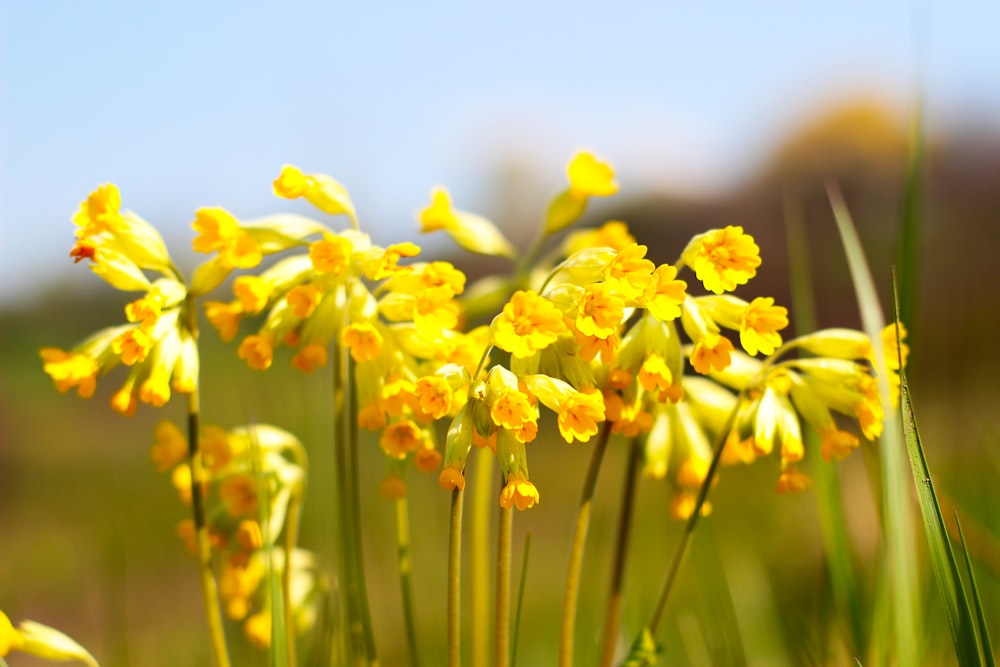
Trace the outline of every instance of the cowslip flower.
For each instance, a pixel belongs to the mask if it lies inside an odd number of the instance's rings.
[[[718,294],[732,290],[754,277],[757,268],[761,263],[758,247],[751,236],[743,232],[743,228],[738,226],[729,226],[719,230],[713,230],[694,237],[682,255],[684,263],[691,266],[708,291]]]
[[[516,256],[515,248],[492,222],[481,216],[453,208],[450,195],[444,187],[438,187],[433,190],[431,204],[417,214],[422,233],[427,233],[442,230],[449,234],[462,248],[474,253],[511,258]]]
[[[529,356],[553,343],[565,329],[562,313],[548,300],[531,290],[515,292],[491,325],[492,338],[497,347],[506,350],[516,357],[524,357]]]

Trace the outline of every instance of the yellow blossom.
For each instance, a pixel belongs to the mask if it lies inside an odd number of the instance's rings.
[[[258,502],[258,488],[256,480],[245,474],[236,474],[224,479],[219,487],[219,497],[226,506],[228,514],[232,517],[252,516],[257,512]]]
[[[162,311],[162,307],[160,299],[155,295],[149,295],[134,301],[126,306],[125,311],[127,321],[135,323],[139,323],[142,328],[149,330],[154,326]]]
[[[240,228],[238,220],[227,211],[221,208],[203,208],[196,211],[196,217],[192,227],[198,234],[193,241],[193,248],[195,252],[210,253],[236,242],[238,238],[246,233]]]
[[[734,350],[731,341],[717,333],[709,332],[694,345],[690,359],[695,371],[702,374],[709,374],[712,370],[723,371],[729,366],[731,359],[730,355]]]
[[[178,427],[172,422],[168,420],[163,420],[157,426],[154,432],[154,443],[151,448],[151,457],[159,472],[164,472],[182,461],[187,456],[188,450],[187,440]]]
[[[431,204],[418,214],[418,220],[421,225],[421,232],[426,233],[442,230],[446,231],[460,246],[471,252],[493,256],[516,257],[516,251],[512,245],[492,222],[481,216],[452,208],[450,196],[445,188],[434,188]]]
[[[599,431],[599,423],[605,420],[605,408],[602,394],[598,390],[587,392],[574,392],[569,395],[560,404],[558,408],[557,424],[561,435],[568,444],[575,439],[581,442],[586,442]]]
[[[490,415],[495,425],[512,430],[517,430],[527,423],[537,423],[535,411],[527,395],[519,391],[500,391],[491,403]]]
[[[331,215],[345,214],[350,217],[356,228],[356,216],[353,204],[345,187],[330,176],[323,174],[305,174],[296,167],[286,164],[273,184],[274,195],[284,198],[291,199],[303,197],[320,210]]]
[[[324,293],[321,287],[314,283],[305,283],[307,284],[298,285],[289,290],[286,296],[287,303],[296,317],[302,319],[308,318],[315,310],[323,298]]]
[[[265,370],[269,368],[273,359],[273,343],[267,336],[261,335],[250,335],[243,340],[238,350],[238,355],[240,359],[244,359],[251,368],[257,370]]]
[[[606,281],[612,289],[627,300],[635,300],[643,297],[653,282],[652,274],[655,268],[653,262],[644,258],[647,251],[646,246],[633,243],[619,251],[606,268]]]
[[[127,382],[124,386],[112,395],[110,402],[112,409],[124,416],[131,416],[135,414],[138,406],[138,398],[131,383]]]
[[[328,360],[327,346],[317,343],[311,343],[302,347],[293,357],[291,362],[294,367],[306,373],[311,373],[320,367],[325,366]]]
[[[408,452],[417,450],[421,441],[420,431],[415,423],[409,420],[402,420],[386,427],[380,439],[380,446],[387,455],[397,459],[405,459]]]
[[[121,357],[122,363],[130,366],[145,360],[149,353],[154,343],[149,332],[145,328],[135,327],[125,331],[112,341],[112,350]]]
[[[442,455],[434,447],[422,447],[416,451],[414,463],[417,469],[422,472],[428,473],[433,471],[440,467],[442,460]]]
[[[435,231],[451,229],[457,225],[457,219],[452,209],[450,196],[447,190],[443,188],[436,188],[432,193],[432,200],[430,205],[419,213],[418,219],[421,225],[421,233],[430,233]]]
[[[777,493],[782,494],[792,492],[800,492],[811,486],[811,480],[807,475],[796,468],[792,467],[788,467],[781,470],[777,485]]]
[[[230,303],[210,301],[205,303],[205,313],[209,322],[217,331],[221,339],[226,342],[231,341],[236,336],[243,313],[242,305],[238,300]]]
[[[343,345],[348,348],[354,361],[361,363],[376,359],[382,351],[383,339],[377,328],[368,322],[356,322],[348,326],[344,331],[342,338]]]
[[[463,490],[465,487],[465,480],[461,470],[452,466],[446,466],[439,475],[439,485],[448,490]]]
[[[723,229],[707,232],[693,239],[683,254],[684,261],[693,268],[699,280],[703,282],[706,289],[716,294],[733,290],[738,285],[744,284],[753,278],[760,263],[759,249],[751,236],[744,233],[741,226],[728,226]]]
[[[610,196],[618,192],[618,185],[614,178],[614,171],[609,164],[599,161],[595,156],[588,152],[581,151],[574,156],[568,166],[567,171],[572,195],[578,198],[593,196]]]
[[[830,426],[824,429],[820,434],[822,439],[821,454],[825,461],[829,461],[832,459],[842,460],[849,456],[852,451],[859,446],[858,438],[852,434],[837,428],[831,422]]]
[[[570,234],[564,244],[565,254],[570,255],[576,252],[587,248],[606,247],[619,251],[636,242],[635,237],[629,233],[626,223],[619,221],[611,221],[604,223],[600,228],[583,230]]]
[[[431,375],[420,378],[415,385],[415,393],[420,410],[434,419],[439,419],[448,414],[451,409],[453,401],[452,390],[448,381],[441,377]]]
[[[778,331],[788,326],[787,309],[783,307],[774,305],[774,299],[769,297],[759,297],[752,300],[744,311],[740,325],[740,342],[745,351],[751,355],[755,355],[759,352],[765,355],[770,355],[781,345],[782,339]]]
[[[624,302],[612,290],[607,284],[595,284],[586,289],[578,305],[577,314],[575,323],[576,327],[581,333],[599,338],[606,338],[616,333],[624,316]]]
[[[39,352],[44,362],[43,367],[44,372],[52,378],[58,391],[64,393],[76,386],[78,395],[83,398],[90,398],[96,390],[96,379],[99,368],[97,361],[88,355],[72,352],[67,352],[57,348],[44,348]]]
[[[81,228],[76,232],[78,237],[85,238],[103,233],[113,234],[121,229],[124,223],[120,212],[121,206],[121,198],[118,186],[109,183],[98,187],[81,205],[80,210],[73,216],[73,223]]]
[[[409,242],[390,245],[386,250],[366,267],[366,276],[371,280],[378,281],[400,273],[407,273],[412,271],[412,267],[399,267],[399,260],[404,257],[413,257],[419,254],[421,250],[416,244]]]
[[[234,281],[233,288],[234,294],[240,302],[244,313],[255,314],[260,312],[266,307],[272,292],[271,284],[259,276],[240,276]]]
[[[349,263],[353,250],[353,246],[350,240],[342,236],[328,234],[323,239],[313,242],[309,247],[309,254],[314,270],[317,274],[330,274],[336,276],[342,273]]]
[[[358,423],[359,427],[366,430],[375,431],[381,430],[386,425],[386,413],[379,401],[365,405],[358,411]]]
[[[532,507],[538,503],[540,497],[537,488],[527,479],[517,476],[512,475],[508,480],[501,492],[500,501],[500,505],[505,509],[515,506],[519,511],[523,511]]]
[[[512,296],[499,315],[495,318],[491,327],[494,344],[518,358],[527,357],[553,343],[565,329],[562,314],[551,302],[532,291],[517,291]]]
[[[144,403],[152,405],[156,407],[161,407],[169,401],[171,394],[169,380],[169,369],[164,369],[160,367],[154,367],[149,376],[143,382],[139,390],[139,400]]]
[[[671,265],[665,264],[657,267],[643,297],[644,307],[657,319],[664,322],[673,320],[680,316],[681,312],[680,307],[686,298],[686,281],[676,279],[677,269]]]

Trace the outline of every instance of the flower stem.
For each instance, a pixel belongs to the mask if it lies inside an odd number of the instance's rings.
[[[513,513],[511,507],[501,509],[500,513],[497,542],[496,600],[495,641],[495,667],[507,667],[509,663],[510,598],[511,556],[511,540]]]
[[[298,537],[304,481],[293,489],[288,508],[284,536],[284,544],[285,556],[282,586],[286,640],[286,653],[289,666],[294,667],[297,663],[296,647],[297,632],[292,601],[292,563]]]
[[[496,500],[493,482],[493,469],[494,455],[486,448],[480,448],[476,456],[474,486],[471,550],[473,626],[473,659],[472,663],[474,667],[486,667],[488,663],[489,649],[490,602],[489,597],[489,531],[491,512]]]
[[[622,495],[611,573],[611,579],[609,599],[605,614],[602,655],[600,666],[610,667],[614,657],[617,637],[621,619],[624,595],[623,589],[626,554],[629,540],[642,457],[642,447],[638,438],[632,438],[625,482]]]
[[[456,487],[452,492],[451,499],[449,533],[448,574],[447,634],[448,648],[448,667],[459,667],[461,663],[460,644],[460,622],[461,618],[460,603],[461,571],[461,542],[463,499],[463,490]]]
[[[572,538],[570,557],[567,571],[560,628],[559,667],[572,667],[575,629],[575,621],[584,548],[590,519],[591,505],[601,464],[610,436],[610,423],[606,422],[602,428],[592,452],[582,491]]]
[[[419,654],[417,646],[413,600],[412,577],[412,557],[410,543],[410,537],[408,503],[406,496],[402,496],[396,500],[397,548],[397,554],[404,618],[407,640],[412,667],[419,667]]]
[[[206,517],[205,501],[203,493],[205,475],[201,465],[200,446],[200,383],[196,377],[195,387],[188,396],[188,455],[191,472],[191,504],[197,545],[199,574],[207,625],[209,631],[214,667],[230,667],[228,650],[218,597],[218,587],[213,573],[211,548]],[[189,296],[185,307],[185,325],[193,338],[197,340],[197,310],[195,297]]]
[[[736,421],[736,417],[743,400],[741,393],[724,426],[720,433],[709,468],[699,490],[694,507],[687,521],[679,544],[667,574],[656,606],[647,627],[651,635],[655,634],[664,612],[677,575],[689,548],[691,539],[718,468],[730,433]]]

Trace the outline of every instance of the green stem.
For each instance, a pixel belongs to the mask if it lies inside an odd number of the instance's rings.
[[[397,554],[404,618],[407,640],[412,667],[419,667],[419,653],[417,647],[412,582],[412,559],[410,543],[410,537],[408,503],[407,497],[403,496],[396,500],[397,547]]]
[[[509,507],[501,509],[500,514],[497,543],[497,561],[496,582],[495,659],[494,663],[495,667],[507,667],[509,662],[510,601],[511,555],[511,542],[513,510]]]
[[[200,380],[196,378],[195,387],[188,397],[188,455],[191,472],[191,503],[198,557],[199,577],[215,667],[229,667],[230,663],[223,622],[218,599],[218,587],[213,573],[211,548],[206,517],[205,500],[203,494],[205,476],[201,465],[200,446]],[[185,325],[193,338],[198,338],[196,299],[189,296],[185,305]]]
[[[489,613],[490,609],[489,590],[489,532],[491,511],[496,501],[496,495],[493,490],[493,469],[494,455],[484,447],[477,452],[475,466],[471,555],[473,624],[473,667],[486,667],[488,663],[489,649]]]
[[[337,496],[337,518],[340,534],[341,564],[341,579],[345,591],[348,644],[348,662],[357,665],[365,665],[365,653],[364,634],[361,618],[361,608],[358,583],[355,576],[355,550],[352,531],[353,522],[351,518],[353,512],[350,507],[353,498],[350,486],[350,451],[349,431],[345,423],[348,418],[346,388],[347,380],[345,350],[335,341],[332,346],[331,362],[333,378],[334,426],[334,461]]]
[[[621,619],[624,596],[624,577],[626,554],[629,540],[642,457],[642,447],[638,438],[632,438],[620,509],[611,572],[609,601],[606,609],[601,663],[602,667],[610,667],[613,661]]]
[[[292,562],[297,543],[304,481],[293,489],[288,508],[284,536],[284,543],[285,557],[282,586],[283,590],[284,619],[288,665],[292,667],[297,666],[296,645],[297,634],[292,599]]]
[[[647,627],[651,635],[655,636],[657,628],[661,620],[678,573],[689,549],[691,539],[718,468],[728,437],[734,426],[737,414],[743,399],[741,394],[720,433],[709,468],[699,490],[695,505],[687,521],[678,546],[664,582],[659,599]]]
[[[461,619],[460,600],[461,570],[461,545],[463,494],[463,490],[457,487],[452,491],[450,511],[448,564],[448,596],[447,623],[448,667],[460,667],[461,660],[460,647],[460,623]]]
[[[559,667],[572,667],[576,615],[584,548],[589,525],[591,506],[600,467],[610,436],[611,423],[605,422],[594,446],[584,482],[573,531],[570,556],[565,585],[560,630]]]

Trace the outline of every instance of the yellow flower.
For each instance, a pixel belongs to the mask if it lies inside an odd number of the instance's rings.
[[[586,289],[578,305],[576,321],[576,327],[581,333],[599,338],[606,338],[616,333],[624,316],[624,302],[612,290],[607,284],[595,284]]]
[[[333,215],[345,214],[351,218],[353,225],[357,226],[354,206],[345,187],[330,176],[323,174],[304,174],[296,167],[286,164],[273,184],[273,191],[276,196],[289,199],[303,197],[323,212]]]
[[[447,190],[443,188],[436,188],[432,193],[432,199],[431,204],[420,212],[418,219],[421,225],[421,233],[427,233],[442,230],[448,230],[454,228],[458,223],[451,204],[450,196]]]
[[[350,349],[351,356],[356,362],[361,363],[376,359],[382,351],[383,337],[374,326],[367,322],[356,322],[348,326],[344,331],[342,338],[343,345]]]
[[[452,466],[446,466],[439,475],[439,485],[448,490],[463,490],[465,487],[465,480],[461,470]]]
[[[418,380],[415,387],[415,392],[418,406],[423,413],[435,419],[439,419],[448,414],[451,409],[453,401],[452,390],[448,381],[441,377],[432,375],[423,377]]]
[[[491,327],[494,344],[518,358],[528,357],[553,343],[565,329],[562,314],[551,302],[532,291],[518,291],[513,294],[501,313],[494,320]]]
[[[421,443],[421,435],[419,429],[415,423],[409,420],[401,420],[385,428],[380,439],[380,446],[387,455],[400,460],[405,459],[409,451],[416,451]]]
[[[279,176],[273,183],[273,191],[276,196],[288,199],[293,199],[305,196],[309,188],[309,184],[305,176],[299,168],[289,165],[283,167]]]
[[[43,371],[52,378],[58,391],[64,393],[76,386],[79,397],[90,398],[96,390],[96,379],[99,368],[97,361],[88,355],[71,352],[67,352],[57,348],[44,348],[39,352],[44,362]]]
[[[407,489],[405,481],[396,475],[391,475],[383,480],[379,488],[379,495],[388,500],[396,500],[406,497]]]
[[[832,459],[844,460],[859,444],[858,438],[852,434],[837,428],[831,422],[830,426],[824,429],[820,434],[822,439],[821,454],[825,461],[829,461]]]
[[[326,346],[318,343],[311,343],[302,347],[294,356],[291,363],[296,368],[307,373],[311,373],[320,367],[325,366],[328,360],[328,354]]]
[[[138,400],[136,395],[130,382],[125,382],[127,383],[112,396],[110,402],[112,409],[124,416],[131,416],[135,414],[138,404]]]
[[[414,463],[416,468],[421,472],[428,473],[433,471],[440,467],[442,460],[442,455],[434,448],[430,446],[425,446],[416,451]]]
[[[18,649],[23,644],[23,639],[20,634],[13,626],[7,615],[0,611],[0,658],[7,656],[10,651]]]
[[[619,251],[607,267],[605,272],[608,285],[627,300],[634,300],[642,298],[653,282],[652,274],[655,268],[653,262],[644,258],[648,247],[633,243]]]
[[[365,405],[358,411],[358,423],[359,427],[366,430],[375,431],[383,429],[386,423],[386,414],[379,400],[375,402]]]
[[[289,290],[286,296],[287,303],[296,317],[302,319],[308,318],[315,310],[323,298],[324,294],[323,289],[314,283],[308,283],[306,284],[298,285]]]
[[[145,328],[135,327],[124,332],[112,341],[112,350],[121,357],[122,363],[130,366],[145,360],[153,346],[151,335]]]
[[[614,178],[614,171],[609,164],[599,161],[595,156],[588,152],[578,152],[572,159],[567,169],[571,192],[574,197],[581,198],[592,196],[610,196],[618,192],[618,185]]]
[[[238,300],[230,303],[210,301],[205,303],[205,313],[209,322],[217,331],[221,339],[226,342],[231,341],[236,336],[243,313],[242,305]]]
[[[796,468],[790,466],[782,469],[777,484],[777,492],[780,494],[791,492],[795,493],[803,491],[811,485],[811,480],[807,475]]]
[[[673,375],[662,356],[655,353],[650,353],[644,361],[638,373],[638,380],[640,385],[647,391],[655,391],[653,390],[666,391],[673,383]]]
[[[309,254],[314,270],[317,274],[330,274],[336,276],[343,272],[350,260],[353,249],[351,241],[343,236],[327,235],[323,239],[313,242],[309,248]]]
[[[774,305],[774,299],[769,297],[759,297],[751,301],[744,311],[740,326],[740,342],[745,351],[751,355],[756,355],[758,351],[765,355],[770,355],[781,345],[782,339],[778,331],[788,326],[787,309],[783,307]]]
[[[511,476],[501,492],[500,501],[500,505],[505,509],[509,509],[513,504],[519,511],[523,511],[532,507],[538,503],[540,498],[537,488],[528,480],[518,476]]]
[[[721,371],[726,369],[730,363],[730,354],[735,350],[730,340],[717,333],[709,332],[696,343],[691,354],[690,360],[696,372],[703,374],[709,374],[712,370]]]
[[[256,370],[265,370],[269,368],[273,360],[273,342],[267,337],[263,335],[250,335],[243,340],[238,350],[238,355],[240,359],[244,359],[250,367]]]
[[[250,610],[250,600],[257,590],[265,574],[263,565],[256,559],[252,559],[248,562],[242,563],[235,562],[230,559],[226,559],[221,566],[218,579],[219,595],[224,609],[228,617],[235,620],[244,619]]]
[[[162,311],[162,307],[160,299],[155,295],[147,295],[128,304],[125,309],[126,319],[130,322],[139,323],[142,328],[149,330],[154,326]]]
[[[594,390],[589,392],[573,392],[559,405],[557,423],[560,433],[566,442],[570,443],[575,439],[581,442],[586,442],[599,431],[599,423],[605,420],[605,409],[603,395],[598,391]]]
[[[196,211],[196,217],[192,227],[198,234],[193,241],[194,252],[209,253],[219,250],[228,245],[235,243],[239,237],[246,233],[240,228],[238,220],[227,211],[221,208],[203,208]]]
[[[407,273],[412,271],[412,267],[399,267],[399,260],[404,257],[413,257],[419,254],[421,250],[416,244],[409,242],[390,245],[384,252],[368,263],[365,272],[367,277],[371,280],[378,281],[400,273]]]
[[[645,309],[656,318],[664,322],[673,320],[681,315],[680,305],[685,301],[687,282],[676,279],[677,269],[669,265],[665,264],[656,268],[651,281],[643,297]]]
[[[519,391],[508,390],[498,392],[491,404],[490,415],[495,425],[511,430],[517,430],[527,423],[537,423],[536,413],[527,395]]]
[[[258,486],[256,480],[247,475],[239,474],[225,478],[219,486],[219,498],[227,506],[227,512],[231,517],[254,516],[257,511],[258,503]]]
[[[156,407],[161,407],[169,401],[171,394],[169,380],[170,371],[159,366],[155,366],[152,370],[149,376],[142,384],[139,391],[139,398],[141,402],[150,404]]]
[[[240,276],[234,281],[233,288],[234,294],[241,303],[243,312],[250,314],[255,314],[260,312],[266,307],[272,292],[271,284],[259,276]]]
[[[168,420],[163,420],[157,426],[154,432],[154,443],[151,448],[151,457],[159,472],[164,472],[185,459],[188,453],[188,445],[187,440],[181,431],[174,423]]]
[[[237,237],[233,242],[226,245],[219,250],[219,259],[223,266],[229,268],[241,268],[245,269],[257,267],[261,262],[263,255],[259,244],[255,239],[244,233]]]
[[[737,285],[744,284],[756,275],[756,269],[761,263],[758,247],[751,236],[744,233],[741,226],[729,226],[723,229],[710,231],[695,237],[683,254],[684,261],[693,268],[699,280],[703,282],[706,289],[716,294],[733,290]]]
[[[103,233],[114,234],[122,229],[124,222],[120,213],[121,199],[119,190],[116,185],[109,183],[98,187],[81,205],[80,210],[73,216],[73,223],[81,228],[75,232],[79,238],[86,238]]]
[[[471,252],[493,256],[516,257],[516,250],[492,222],[481,216],[453,208],[449,194],[445,188],[434,188],[431,204],[418,214],[418,220],[421,225],[421,232],[426,233],[442,230],[446,231],[460,246]]]

